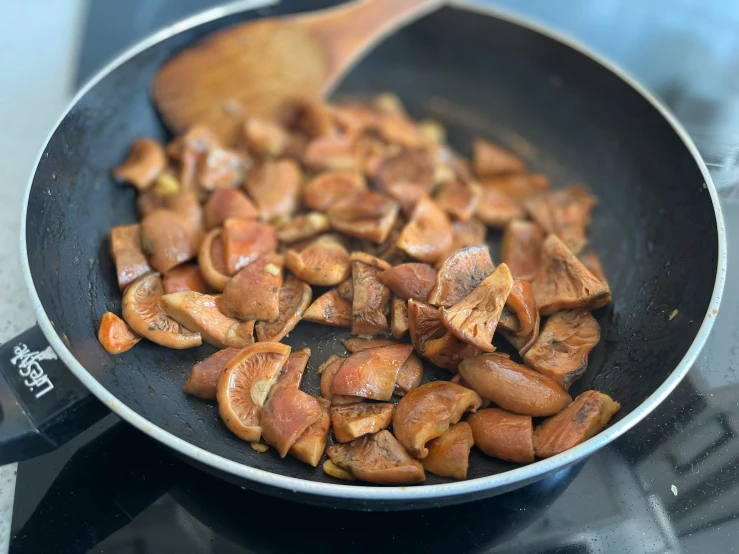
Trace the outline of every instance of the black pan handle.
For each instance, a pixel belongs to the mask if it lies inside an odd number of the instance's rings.
[[[24,333],[0,346],[0,465],[24,460],[54,450],[102,418],[110,411],[84,387],[58,357],[47,341],[40,328],[37,324]]]

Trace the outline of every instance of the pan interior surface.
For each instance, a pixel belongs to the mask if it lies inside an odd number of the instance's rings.
[[[625,81],[585,55],[557,41],[510,22],[447,7],[398,32],[376,48],[344,80],[334,97],[365,97],[381,91],[397,92],[414,118],[433,117],[446,126],[450,143],[467,156],[472,138],[480,136],[501,143],[519,155],[532,170],[548,174],[555,188],[582,182],[599,198],[589,235],[592,248],[601,256],[615,301],[595,314],[602,328],[602,340],[591,355],[587,374],[572,387],[573,396],[590,388],[601,390],[623,404],[614,423],[634,410],[668,378],[693,343],[710,304],[718,263],[717,219],[699,167],[690,151],[663,116]],[[120,313],[120,296],[106,238],[111,226],[136,222],[134,190],[113,184],[109,173],[124,157],[132,140],[146,135],[164,142],[170,138],[157,116],[149,97],[150,83],[159,66],[175,52],[209,32],[254,15],[246,13],[207,23],[173,36],[132,57],[95,84],[70,111],[50,139],[34,176],[26,220],[27,255],[37,295],[54,329],[76,360],[117,399],[154,425],[199,448],[244,465],[295,478],[337,484],[334,479],[289,457],[281,461],[275,453],[258,454],[229,432],[220,421],[216,404],[188,397],[181,391],[192,365],[215,350],[208,346],[186,351],[167,350],[144,340],[122,356],[109,356],[96,339],[98,323],[106,310]],[[309,346],[313,353],[304,381],[305,391],[318,394],[317,367],[332,353],[347,355],[339,340],[349,333],[302,322],[286,341],[295,348]],[[472,449],[469,478],[483,477],[511,470],[517,466],[489,458]],[[427,366],[426,379],[449,378],[448,372]],[[426,485],[450,482],[429,474]],[[491,245],[500,238],[491,232]]]

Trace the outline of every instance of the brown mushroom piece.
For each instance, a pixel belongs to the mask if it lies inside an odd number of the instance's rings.
[[[313,302],[303,314],[302,319],[305,321],[309,321],[326,325],[342,327],[351,327],[352,323],[352,303],[342,298],[337,289],[334,288],[320,296]]]
[[[184,264],[174,268],[163,276],[163,287],[166,294],[184,291],[192,291],[205,294],[209,292],[209,288],[207,284],[204,280],[199,267],[197,264]]]
[[[392,485],[404,485],[418,483],[426,479],[423,468],[419,462],[410,457],[403,447],[389,431],[383,430],[375,434],[363,437],[349,443],[332,445],[326,450],[331,461],[339,467],[347,470],[357,479],[377,484]]]
[[[505,357],[493,354],[471,357],[459,364],[458,370],[463,379],[482,397],[490,399],[500,407],[514,413],[536,417],[544,417],[556,414],[570,404],[572,400],[568,393],[555,381]]]
[[[494,269],[489,250],[486,245],[464,247],[448,256],[439,269],[436,276],[436,285],[429,295],[428,302],[433,305],[448,308],[458,303],[472,292]]]
[[[282,284],[282,273],[283,257],[276,254],[266,254],[239,271],[227,284],[220,299],[220,307],[225,315],[246,321],[253,320],[268,322],[275,322],[279,319],[280,291]]]
[[[452,243],[452,230],[450,221],[446,215],[432,199],[421,199],[416,205],[409,221],[400,233],[397,242],[397,247],[411,257],[423,262],[433,263],[439,260],[449,249]]]
[[[399,396],[403,396],[420,385],[423,377],[423,365],[420,359],[412,352],[401,367],[396,378],[394,394]],[[398,344],[396,341],[389,339],[376,338],[370,339],[366,339],[353,337],[343,341],[346,348],[352,353],[367,349],[385,346],[390,346]]]
[[[123,295],[122,306],[122,315],[126,323],[139,335],[165,347],[177,349],[193,348],[202,344],[202,338],[200,333],[190,331],[178,323],[164,312],[160,305],[160,300],[164,293],[161,277],[156,273],[151,273],[137,280],[128,287]]]
[[[457,423],[465,412],[470,411],[475,412],[483,401],[475,391],[455,384],[443,381],[435,381],[421,386],[411,391],[401,399],[396,408],[393,418],[393,429],[397,439],[415,458],[422,459],[428,455],[427,442],[440,436],[453,424]]]
[[[271,391],[273,391],[280,387],[294,388],[296,389],[300,387],[303,375],[311,355],[311,349],[307,347],[294,351],[293,350],[282,368],[277,380]]]
[[[199,228],[193,228],[185,217],[166,209],[158,209],[144,218],[141,223],[141,242],[143,252],[148,255],[151,266],[159,272],[165,273],[176,266],[189,260],[196,256],[200,244],[201,232]]]
[[[110,252],[115,264],[117,278],[120,290],[123,291],[127,286],[152,270],[141,246],[141,231],[139,223],[133,225],[113,227],[110,231]]]
[[[405,300],[412,298],[421,301],[426,302],[430,293],[436,282],[437,272],[432,266],[422,263],[405,263],[390,268],[379,275],[379,278],[382,283],[391,289],[394,294]]]
[[[218,292],[222,292],[230,278],[227,272],[225,257],[225,253],[222,238],[222,229],[216,228],[206,234],[200,246],[197,260],[203,278],[210,287]]]
[[[480,188],[480,192],[476,214],[477,218],[489,227],[500,229],[504,228],[512,221],[523,218],[525,214],[521,206],[498,188],[489,186],[483,184]]]
[[[338,136],[326,136],[316,138],[308,142],[303,153],[302,160],[303,164],[315,172],[327,171],[357,171],[361,165],[361,155],[357,144],[353,138]]]
[[[384,191],[396,183],[413,183],[431,190],[435,183],[435,165],[428,151],[424,148],[406,148],[385,158],[379,165],[375,172],[375,181],[379,190]]]
[[[331,423],[330,412],[330,402],[323,398],[315,398],[321,407],[321,414],[318,420],[309,427],[306,430],[291,447],[288,453],[303,462],[313,467],[317,467],[326,448]]]
[[[140,193],[147,190],[166,167],[167,162],[164,150],[160,144],[151,138],[143,138],[133,142],[131,146],[127,157],[123,164],[114,169],[112,173],[113,178],[116,182],[133,184]]]
[[[106,312],[102,317],[98,333],[98,339],[107,352],[111,354],[120,354],[127,351],[138,343],[142,338],[133,331],[125,321],[112,312]]]
[[[528,199],[525,203],[526,209],[534,220],[548,234],[552,233],[557,235],[574,254],[579,254],[587,243],[586,234],[587,227],[590,222],[590,215],[596,201],[594,197],[590,195],[584,187],[572,186]]]
[[[217,391],[217,383],[226,365],[235,355],[239,353],[240,349],[231,347],[227,347],[216,352],[207,358],[195,364],[192,369],[190,375],[183,388],[184,392],[207,400],[212,400],[216,399]]]
[[[539,337],[540,329],[540,316],[536,304],[532,286],[528,281],[513,280],[513,285],[502,314],[497,329],[519,353],[523,357]]]
[[[388,263],[361,252],[356,252],[351,254],[352,264],[353,298],[352,305],[352,333],[358,335],[375,335],[387,330],[389,326],[386,315],[390,299],[390,289],[380,282],[379,275],[391,267]]]
[[[353,171],[329,171],[318,175],[307,184],[303,193],[303,198],[307,207],[318,212],[324,212],[330,208],[334,203],[345,196],[349,196],[356,192],[366,190],[366,186],[364,178],[359,172]]]
[[[332,107],[311,98],[299,97],[288,100],[280,107],[277,118],[278,122],[288,129],[312,137],[333,136],[335,132],[334,119],[332,115]]]
[[[548,458],[563,452],[580,444],[600,432],[620,408],[620,404],[601,392],[591,390],[582,393],[563,411],[540,424],[534,431],[533,443],[536,456],[543,458]]]
[[[283,159],[275,161],[268,161],[250,173],[244,185],[245,190],[258,207],[261,219],[267,222],[284,223],[293,215],[298,208],[302,177],[298,164],[292,160]]]
[[[279,387],[269,395],[260,413],[260,423],[262,436],[265,442],[276,449],[280,457],[284,458],[292,446],[309,427],[318,421],[322,414],[323,410],[316,398],[296,388]]]
[[[270,323],[259,321],[256,325],[256,335],[258,341],[279,341],[287,335],[296,326],[311,303],[312,291],[309,285],[292,276],[288,276],[281,285],[279,292],[279,315],[277,321]]]
[[[514,278],[524,280],[532,280],[537,274],[541,259],[541,249],[544,237],[540,227],[535,223],[522,220],[513,220],[506,226],[501,243],[501,260],[508,265]]]
[[[514,281],[506,264],[501,264],[476,287],[471,293],[458,303],[448,308],[441,308],[443,323],[448,330],[461,340],[484,351],[492,352],[496,349],[492,344],[492,339],[504,306],[511,290]]]
[[[166,151],[170,157],[178,161],[180,166],[179,179],[184,190],[190,191],[196,188],[197,173],[203,158],[210,149],[220,148],[220,142],[213,132],[203,126],[194,126],[183,135],[177,138],[167,146]]]
[[[466,479],[469,465],[469,456],[471,448],[474,444],[473,434],[470,425],[465,422],[460,422],[453,425],[439,437],[427,442],[428,454],[421,462],[426,471],[444,477],[450,477],[456,479]]]
[[[273,342],[259,342],[244,348],[228,362],[218,381],[217,390],[217,397],[220,416],[228,428],[241,439],[250,442],[258,442],[261,436],[260,413],[269,393],[290,353],[290,346]]]
[[[467,221],[475,215],[478,205],[480,190],[478,185],[466,183],[458,179],[451,179],[440,186],[436,194],[436,201],[440,208],[450,216],[453,220]]]
[[[335,373],[330,385],[330,391],[332,395],[354,396],[374,400],[386,401],[390,400],[394,391],[397,377],[400,369],[410,355],[413,349],[411,345],[400,344],[396,345],[374,348],[360,351],[349,356]]]
[[[602,283],[588,270],[556,235],[549,235],[543,242],[541,268],[532,282],[537,305],[541,315],[550,315],[559,310],[579,308],[593,310],[608,304],[611,300],[611,292],[607,284]]]
[[[228,347],[241,348],[253,343],[254,321],[242,321],[228,317],[221,312],[218,306],[218,297],[191,291],[184,291],[163,295],[160,300],[160,305],[164,312],[184,327],[200,333],[203,341],[219,348],[224,348]]]
[[[262,156],[277,157],[281,155],[287,147],[290,139],[289,133],[277,122],[265,119],[254,117],[248,117],[244,123],[243,128],[243,133],[245,141],[250,150]]]
[[[277,233],[277,238],[284,243],[293,243],[315,237],[330,230],[331,226],[328,217],[321,213],[317,212],[311,212],[306,214],[298,215],[293,218],[282,227]]]
[[[353,404],[331,407],[331,417],[332,427],[336,440],[341,443],[349,442],[365,435],[376,433],[388,427],[392,420],[394,405],[390,403],[376,403],[361,402]]]
[[[583,375],[587,368],[588,355],[600,340],[600,327],[595,319],[587,310],[563,310],[553,314],[546,322],[537,341],[533,344],[524,357],[524,363],[557,382],[565,389],[569,389],[572,383]]]
[[[327,215],[333,228],[351,237],[370,241],[376,244],[381,244],[387,239],[395,223],[399,209],[396,203],[385,197],[371,191],[364,190],[342,195],[342,197],[333,202],[327,211]]]
[[[406,301],[397,297],[393,297],[391,303],[391,333],[394,338],[399,339],[403,337],[408,331],[408,310]]]
[[[336,374],[340,369],[346,359],[333,354],[318,368],[318,372],[321,376],[320,381],[320,389],[322,397],[328,400],[334,405],[350,404],[362,401],[363,398],[345,395],[334,394],[331,390],[333,380]]]
[[[533,429],[531,416],[514,414],[498,408],[487,408],[470,415],[466,420],[471,428],[475,445],[484,453],[489,456],[516,463],[530,463],[534,461]]]
[[[203,215],[206,228],[209,229],[220,226],[228,219],[234,218],[246,220],[256,219],[259,215],[256,208],[243,192],[237,189],[229,188],[222,188],[212,192],[205,203],[203,209]]]
[[[487,230],[484,224],[475,217],[467,221],[452,221],[452,228],[453,239],[449,254],[468,246],[476,246],[485,244]]]
[[[607,279],[604,272],[600,258],[593,250],[579,254],[578,258],[583,265],[599,280],[603,283],[607,285]]]
[[[263,255],[276,250],[277,246],[276,232],[273,226],[257,221],[230,218],[224,222],[221,238],[223,243],[227,274],[232,276],[241,269],[247,266]]]
[[[426,199],[430,198],[429,189],[422,185],[406,182],[396,182],[385,187],[385,193],[399,205],[401,210],[406,216],[410,216],[413,212],[417,203],[422,199]]]
[[[525,167],[521,160],[508,150],[500,146],[495,145],[484,139],[476,139],[473,143],[473,170],[478,177],[511,173],[518,173],[524,171]]]
[[[242,184],[246,176],[247,170],[250,165],[250,160],[242,154],[234,150],[217,147],[208,150],[202,158],[198,166],[198,170],[196,179],[199,186],[202,190],[209,191],[216,189],[236,187]]]
[[[324,235],[314,240],[306,247],[299,251],[291,249],[285,254],[285,265],[300,279],[312,285],[323,286],[330,286],[337,285],[351,276],[351,263],[349,254],[338,239],[330,235]]]
[[[545,175],[528,173],[516,173],[510,174],[491,176],[480,179],[480,184],[485,188],[498,190],[508,198],[519,204],[530,198],[548,192],[550,184],[549,180]]]

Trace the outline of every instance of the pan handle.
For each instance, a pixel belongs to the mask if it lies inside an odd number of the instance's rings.
[[[0,346],[0,465],[24,460],[54,450],[102,418],[110,411],[88,391],[67,368],[48,343],[40,327],[36,326]]]

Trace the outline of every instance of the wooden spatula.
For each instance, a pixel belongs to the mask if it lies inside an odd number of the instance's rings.
[[[173,132],[179,133],[196,124],[206,125],[216,132],[226,144],[233,144],[238,136],[240,123],[249,115],[270,116],[288,98],[300,97],[317,98],[328,93],[346,71],[373,45],[399,27],[426,14],[442,4],[442,0],[358,0],[335,8],[280,18],[263,19],[234,26],[213,34],[175,56],[160,69],[153,82],[153,99],[164,121]]]

